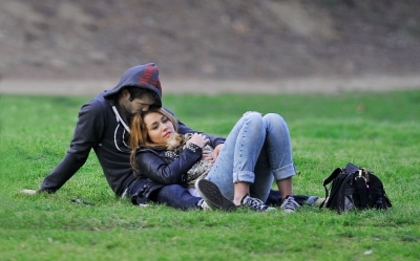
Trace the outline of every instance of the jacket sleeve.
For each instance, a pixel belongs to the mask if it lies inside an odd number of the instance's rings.
[[[180,184],[185,183],[186,179],[186,174],[190,168],[194,165],[195,162],[201,158],[202,148],[196,147],[195,151],[187,148],[180,153],[179,157],[170,163],[168,163],[160,156],[152,150],[148,150],[142,151],[136,155],[136,160],[139,167],[139,172],[143,175],[158,183],[166,185],[173,184]]]
[[[98,101],[92,100],[92,101],[84,105],[81,109],[78,116],[78,120],[72,141],[66,155],[63,159],[42,182],[41,187],[37,192],[43,192],[54,193],[64,185],[85,163],[89,155],[91,148],[97,144],[102,137],[105,124],[105,113],[103,107],[104,105]]]

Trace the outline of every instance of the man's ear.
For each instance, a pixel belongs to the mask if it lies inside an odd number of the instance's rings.
[[[130,92],[126,89],[122,89],[121,92],[121,98],[122,96],[125,100],[126,98],[130,99]]]

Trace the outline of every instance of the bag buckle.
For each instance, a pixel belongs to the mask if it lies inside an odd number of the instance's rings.
[[[355,177],[355,181],[356,180],[360,178],[363,178],[366,184],[367,182],[368,184],[369,179],[368,172],[367,173],[366,169],[362,168],[364,169],[359,169],[358,172],[358,176]]]

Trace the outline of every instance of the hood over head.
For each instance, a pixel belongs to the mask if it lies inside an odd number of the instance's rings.
[[[127,70],[122,76],[120,80],[117,85],[113,88],[107,91],[104,95],[105,98],[108,98],[117,94],[123,89],[127,87],[135,87],[147,89],[152,91],[156,93],[159,97],[158,104],[160,107],[162,104],[161,100],[162,96],[162,90],[160,81],[159,76],[159,71],[157,66],[153,63],[147,63],[149,64],[135,66]]]

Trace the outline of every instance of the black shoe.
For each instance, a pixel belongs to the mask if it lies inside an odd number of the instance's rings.
[[[195,182],[195,187],[198,192],[202,198],[212,210],[219,209],[219,210],[228,211],[235,211],[236,207],[233,202],[228,199],[224,197],[220,190],[215,183],[205,179],[200,179]]]

